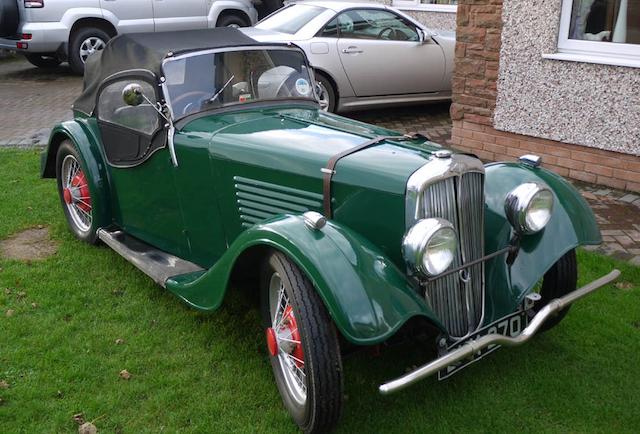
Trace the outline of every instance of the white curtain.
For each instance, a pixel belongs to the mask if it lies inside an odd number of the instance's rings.
[[[618,15],[615,23],[613,33],[612,42],[625,43],[627,38],[627,22],[628,4],[628,0],[621,0],[620,3]]]
[[[569,39],[584,39],[585,31],[587,22],[587,18],[594,2],[594,0],[573,0],[572,18]]]

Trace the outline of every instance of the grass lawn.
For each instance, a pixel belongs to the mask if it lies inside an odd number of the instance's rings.
[[[78,430],[72,416],[80,412],[102,432],[142,433],[147,432],[292,432],[296,429],[283,408],[273,380],[256,306],[248,295],[233,291],[223,309],[210,315],[191,310],[108,248],[88,246],[75,240],[67,230],[53,180],[38,180],[39,158],[35,151],[0,150],[0,239],[32,226],[47,225],[59,247],[57,254],[45,260],[28,263],[0,259],[0,378],[10,385],[0,389],[0,433],[52,433]],[[579,253],[581,285],[617,267],[624,273],[618,286],[611,285],[575,305],[561,325],[522,347],[501,350],[443,383],[431,378],[394,396],[384,397],[376,393],[378,384],[403,372],[405,367],[425,362],[423,350],[407,346],[395,348],[376,358],[363,352],[345,359],[347,405],[338,431],[364,433],[417,432],[637,432],[640,428],[640,269],[583,251]],[[124,368],[133,375],[129,381],[118,378]]]

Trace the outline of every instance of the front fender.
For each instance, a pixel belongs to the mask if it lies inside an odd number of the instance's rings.
[[[570,250],[582,245],[601,243],[601,236],[593,212],[577,190],[563,178],[543,168],[534,168],[520,163],[495,163],[486,166],[485,251],[490,253],[508,246],[513,233],[505,214],[504,205],[506,196],[512,189],[525,182],[543,182],[549,186],[554,195],[555,202],[551,219],[543,231],[536,234],[522,237],[520,250],[516,259],[511,268],[507,265],[505,256],[500,256],[488,261],[485,267],[485,276],[487,296],[485,304],[485,325],[514,311],[525,296],[560,257]]]
[[[111,221],[109,185],[106,168],[102,154],[98,145],[98,138],[94,133],[96,126],[92,129],[88,123],[96,121],[88,120],[73,120],[57,124],[52,130],[47,148],[41,153],[41,178],[56,178],[56,159],[59,146],[65,140],[71,140],[76,148],[87,172],[87,178],[92,201],[97,202],[101,205],[95,208],[101,213],[92,217],[98,221],[98,227],[107,226]]]
[[[243,251],[257,245],[268,246],[283,252],[309,277],[325,304],[335,324],[346,339],[355,344],[364,345],[376,344],[385,340],[395,333],[407,320],[415,316],[423,316],[444,332],[443,326],[412,286],[404,274],[371,243],[356,233],[333,222],[329,222],[322,230],[311,230],[305,224],[301,216],[283,216],[249,228],[236,239],[222,258],[208,271],[199,275],[185,275],[172,278],[166,282],[166,287],[193,306],[205,310],[217,309],[222,302],[234,264]]]

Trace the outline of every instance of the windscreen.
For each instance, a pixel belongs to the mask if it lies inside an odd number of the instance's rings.
[[[295,34],[308,23],[326,10],[320,7],[308,5],[292,5],[282,9],[276,13],[268,17],[256,25],[256,28],[264,29],[289,34]]]
[[[163,67],[168,95],[168,100],[176,119],[201,111],[223,106],[269,100],[316,99],[309,69],[301,52],[288,49],[248,49],[236,51],[195,53],[167,61]]]

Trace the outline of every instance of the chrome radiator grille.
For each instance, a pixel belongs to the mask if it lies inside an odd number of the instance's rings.
[[[422,208],[419,212],[423,218],[435,217],[444,218],[453,224],[459,236],[459,249],[458,254],[451,267],[456,267],[480,258],[484,255],[484,173],[468,172],[441,180],[427,186],[421,199]],[[480,263],[467,268],[468,276],[456,273],[437,279],[426,284],[425,295],[427,301],[449,331],[451,336],[461,337],[475,330],[482,322],[484,295],[484,264]]]

